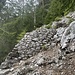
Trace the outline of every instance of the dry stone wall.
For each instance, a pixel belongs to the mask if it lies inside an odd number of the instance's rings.
[[[1,68],[7,68],[12,66],[12,64],[18,62],[23,59],[27,59],[33,56],[34,55],[35,55],[43,50],[46,50],[51,47],[53,39],[53,37],[56,33],[56,31],[57,30],[53,29],[39,28],[41,29],[37,29],[29,33],[26,33],[26,34],[22,40],[21,38],[21,41],[16,45],[15,46],[12,51],[12,52],[9,53],[5,60],[6,61],[1,64]]]

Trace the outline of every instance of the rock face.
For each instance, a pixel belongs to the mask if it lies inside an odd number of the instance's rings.
[[[67,27],[61,27],[57,29],[48,29],[44,27],[39,28],[29,33],[26,33],[23,39],[21,39],[21,41],[16,45],[15,46],[12,51],[8,54],[4,62],[1,64],[0,69],[0,75],[75,75],[75,21],[74,21]]]
[[[61,20],[55,21],[52,23],[52,28],[55,28],[64,27],[68,26],[71,22],[75,20],[75,11],[73,12],[71,12],[67,15],[61,18],[58,18]]]
[[[74,38],[75,36],[75,21],[74,21],[68,26],[70,27],[67,27],[63,35],[61,40],[61,44],[62,48],[65,48],[67,46],[66,42],[67,44],[69,40]]]

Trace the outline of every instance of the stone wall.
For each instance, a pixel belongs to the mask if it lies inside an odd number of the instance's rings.
[[[21,61],[19,60],[27,59],[33,56],[34,55],[35,55],[43,50],[46,50],[50,48],[52,44],[54,45],[55,43],[52,43],[53,40],[54,42],[53,37],[56,33],[56,30],[54,29],[47,29],[42,27],[42,28],[37,29],[29,33],[26,33],[24,37],[24,39],[23,37],[17,45],[15,45],[15,46],[12,51],[12,52],[9,53],[5,60],[6,61],[1,64],[1,68],[7,68],[12,66],[14,62],[15,63]]]

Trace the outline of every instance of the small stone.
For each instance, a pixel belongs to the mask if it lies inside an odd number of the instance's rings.
[[[34,38],[34,39],[31,40],[34,41],[36,41],[34,42],[38,41],[38,38]]]
[[[12,72],[14,69],[15,68],[11,68],[10,71]]]
[[[41,58],[37,61],[37,65],[42,65],[44,63],[44,59],[42,58]]]
[[[56,43],[51,43],[52,48],[53,47],[56,46]]]
[[[65,72],[61,72],[61,75],[65,74],[63,73]]]
[[[40,47],[36,47],[36,50],[40,50]]]
[[[32,75],[41,75],[40,72],[36,72]]]
[[[0,70],[0,75],[5,75],[10,72],[10,69],[6,69],[4,70]]]

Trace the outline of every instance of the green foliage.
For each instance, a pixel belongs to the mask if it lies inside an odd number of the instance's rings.
[[[0,12],[1,10],[5,4],[6,0],[0,0]]]
[[[55,20],[56,21],[60,21],[62,19],[60,17],[56,17]]]
[[[33,30],[34,29],[33,20],[31,16],[31,15],[26,16],[27,15],[23,15],[25,16],[24,18],[20,17],[15,18],[11,21],[9,21],[2,25],[2,28],[0,28],[0,52],[4,53],[2,54],[4,55],[0,55],[1,59],[0,57],[0,62],[2,62],[7,54],[11,51],[16,43],[20,41],[18,40],[22,40],[20,39],[24,37],[22,36],[24,36],[26,32],[29,32]]]
[[[50,4],[49,13],[48,11],[47,15],[45,19],[45,23],[47,24],[54,20],[57,16],[62,16],[63,13],[61,7],[62,7],[62,3],[61,5],[60,1],[56,0],[52,0]]]
[[[45,26],[47,27],[45,28],[50,29],[51,28],[51,24],[49,24]]]
[[[36,10],[36,27],[40,27],[45,24],[45,18],[48,12],[48,10],[50,6],[50,0],[40,0],[39,5],[37,5]]]
[[[7,54],[8,54],[8,52],[10,52],[14,46],[17,43],[16,40],[17,40],[17,37],[19,33],[22,31],[23,26],[22,26],[23,24],[22,24],[21,18],[18,17],[18,18],[16,18],[16,19],[14,18],[14,20],[11,21],[11,22],[8,22],[9,23],[3,24],[2,28],[0,28],[0,52],[4,53],[2,55],[0,54],[0,56],[1,58],[0,58],[0,62],[2,62]],[[22,24],[22,25],[21,24]]]
[[[26,32],[25,30],[23,31],[19,34],[18,34],[17,38],[17,42],[18,42],[22,39]]]
[[[64,17],[65,16],[71,11],[65,11],[64,13]]]
[[[42,49],[43,50],[47,50],[48,49],[45,44],[44,46],[43,44]]]
[[[50,4],[49,10],[45,18],[45,23],[47,24],[51,22],[52,21],[57,20],[59,19],[55,19],[55,18],[63,16],[67,14],[71,11],[74,11],[75,9],[75,0],[64,0],[66,1],[62,0],[52,0]]]

